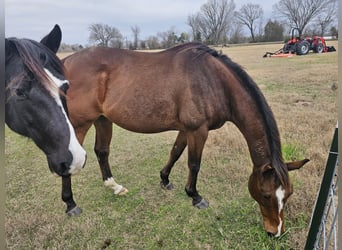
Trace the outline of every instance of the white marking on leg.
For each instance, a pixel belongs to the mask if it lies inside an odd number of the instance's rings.
[[[111,177],[104,181],[104,183],[105,186],[110,188],[114,190],[114,194],[123,195],[127,193],[129,191],[121,185],[120,185],[117,183],[115,181],[113,177]]]
[[[83,167],[85,163],[86,157],[86,152],[77,140],[75,132],[72,126],[64,109],[61,101],[59,95],[59,87],[66,83],[68,84],[70,83],[66,80],[61,80],[55,77],[48,69],[44,68],[45,71],[51,80],[56,86],[58,88],[54,89],[49,89],[50,92],[52,96],[60,107],[66,119],[67,124],[68,124],[70,135],[69,150],[73,156],[73,160],[70,166],[70,168],[69,172],[71,175],[79,173],[80,171]]]
[[[279,221],[278,230],[276,235],[275,236],[275,237],[279,237],[281,233],[281,230],[283,222],[281,219],[280,214],[282,210],[284,205],[283,200],[285,196],[285,191],[282,186],[278,186],[280,187],[276,190],[276,196],[278,201],[278,205]]]

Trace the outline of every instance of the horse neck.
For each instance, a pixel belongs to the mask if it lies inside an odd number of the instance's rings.
[[[240,98],[238,103],[232,104],[233,108],[231,108],[232,114],[232,121],[238,128],[246,139],[251,157],[253,163],[255,167],[261,166],[265,164],[269,164],[272,163],[272,158],[275,154],[279,154],[279,150],[274,151],[273,145],[270,145],[271,142],[275,145],[269,138],[275,139],[270,134],[269,136],[270,131],[266,124],[265,116],[260,110],[256,104],[250,96],[246,95],[246,91],[243,93],[239,93]],[[275,132],[278,134],[277,128],[272,128],[276,130]]]

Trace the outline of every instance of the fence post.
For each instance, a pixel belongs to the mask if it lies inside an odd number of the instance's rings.
[[[305,247],[305,250],[310,250],[314,249],[315,241],[316,243],[324,212],[327,201],[329,195],[329,191],[331,187],[333,178],[335,173],[335,169],[338,158],[338,123],[337,125],[334,134],[326,166],[319,193],[316,202],[314,211],[312,215],[309,232],[308,235]]]

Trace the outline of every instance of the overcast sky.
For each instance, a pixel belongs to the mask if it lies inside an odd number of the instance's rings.
[[[62,42],[70,44],[88,44],[89,31],[88,28],[91,23],[103,23],[118,28],[124,37],[127,37],[128,40],[132,40],[132,36],[131,27],[136,25],[140,27],[141,33],[140,38],[145,39],[151,35],[155,35],[159,32],[165,31],[173,27],[176,32],[180,33],[184,31],[189,32],[190,28],[186,23],[188,15],[198,12],[200,8],[208,0],[97,0],[5,0],[5,33],[6,37],[30,38],[30,39],[39,40],[52,29],[55,24],[60,24],[63,35]],[[247,3],[260,4],[264,11],[264,21],[272,15],[272,6],[279,1],[275,0],[235,0],[236,10],[240,9],[242,5]]]

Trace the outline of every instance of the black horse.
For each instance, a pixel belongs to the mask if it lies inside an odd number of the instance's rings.
[[[80,171],[84,166],[86,159],[86,153],[76,138],[74,130],[68,118],[65,95],[69,84],[64,75],[64,68],[56,54],[61,42],[61,30],[57,24],[50,33],[42,39],[40,43],[27,39],[5,38],[5,96],[6,100],[5,107],[5,122],[10,128],[21,135],[31,138],[35,143],[46,155],[49,167],[52,173],[63,178],[67,178],[72,175]],[[69,202],[71,194],[64,187],[62,195],[62,199],[67,203],[67,213],[72,214],[72,210],[75,206]]]

